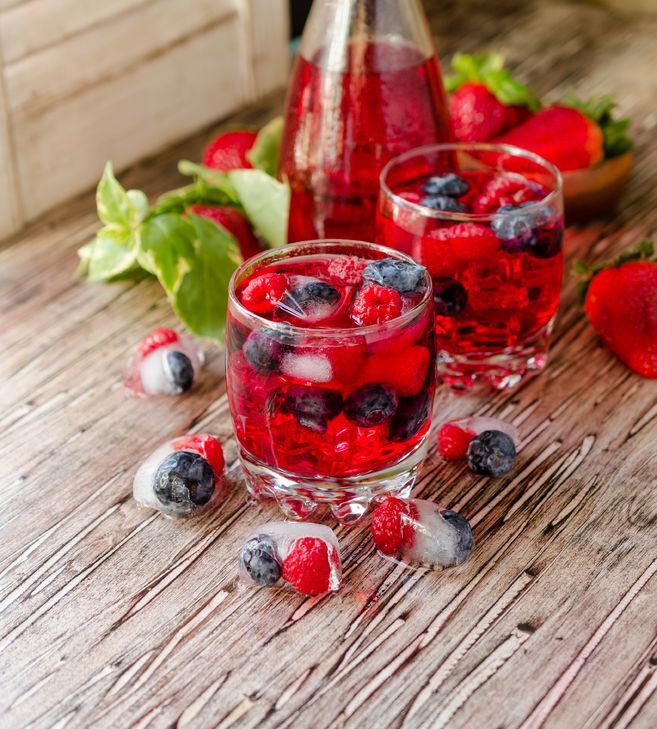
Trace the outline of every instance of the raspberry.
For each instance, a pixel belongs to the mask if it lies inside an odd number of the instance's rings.
[[[287,286],[287,280],[286,276],[282,274],[271,273],[259,276],[251,280],[244,289],[242,293],[242,303],[250,311],[257,313],[267,313],[273,311],[285,293]]]
[[[432,277],[451,275],[458,269],[461,263],[460,259],[452,252],[449,244],[444,235],[436,235],[440,229],[435,229],[432,233],[417,239],[414,244],[413,257],[420,263],[426,267]]]
[[[400,353],[391,353],[372,355],[365,361],[361,378],[361,383],[381,382],[391,386],[402,396],[413,396],[419,393],[423,386],[428,371],[430,355],[427,347],[413,346]]]
[[[432,231],[428,237],[449,246],[452,255],[463,262],[490,257],[498,252],[500,245],[496,235],[488,226],[469,222],[465,222]]]
[[[208,461],[217,479],[221,477],[225,465],[225,461],[222,447],[218,440],[209,434],[199,433],[182,437],[173,441],[171,445],[174,451],[186,450],[196,453]]]
[[[403,525],[401,515],[408,513],[407,504],[396,498],[388,498],[375,509],[371,524],[371,534],[378,549],[385,554],[394,554],[402,544],[404,539]]]
[[[344,285],[359,285],[362,281],[362,273],[368,262],[355,256],[341,256],[330,261],[327,268],[327,273],[333,282]]]
[[[475,200],[473,206],[473,211],[478,214],[487,214],[494,213],[502,206],[508,204],[519,204],[536,198],[525,180],[513,177],[494,177],[484,187],[481,193]]]
[[[331,572],[330,556],[327,545],[322,539],[311,537],[307,537],[293,541],[283,565],[283,579],[291,584],[298,592],[308,595],[318,595],[328,590],[330,586],[329,580]]]
[[[469,443],[476,434],[472,431],[463,429],[452,423],[446,423],[441,428],[438,435],[438,440],[439,450],[444,459],[451,460],[461,460],[466,458],[467,451]]]
[[[142,358],[159,347],[176,342],[179,338],[177,333],[171,329],[167,328],[160,328],[148,335],[139,346],[138,353]]]
[[[372,284],[361,290],[356,297],[351,308],[351,318],[358,324],[367,326],[372,324],[381,323],[395,318],[401,314],[402,308],[402,302],[400,294],[393,289],[384,287],[376,284]]]

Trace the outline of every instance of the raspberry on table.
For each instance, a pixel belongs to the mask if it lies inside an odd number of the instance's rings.
[[[178,334],[173,330],[169,328],[160,328],[147,335],[138,348],[138,354],[143,358],[151,352],[160,347],[177,342],[179,338]]]
[[[257,313],[265,313],[272,312],[276,307],[286,292],[287,284],[287,279],[284,274],[268,273],[257,277],[251,280],[243,290],[241,299],[244,306],[250,311]]]
[[[390,555],[396,553],[403,541],[403,528],[401,514],[407,514],[407,503],[393,497],[387,499],[375,509],[370,527],[372,536],[378,549],[385,554]]]
[[[298,592],[308,595],[318,595],[330,590],[331,558],[327,544],[321,539],[313,537],[304,537],[293,542],[283,564],[282,576],[284,580],[290,583]]]
[[[375,284],[371,284],[361,290],[357,295],[352,304],[350,314],[352,319],[358,324],[365,326],[384,322],[398,317],[402,310],[402,300],[400,295],[396,290]]]
[[[465,430],[454,424],[448,422],[443,425],[440,430],[438,436],[438,444],[441,455],[447,460],[461,460],[466,458],[468,446],[475,434],[473,431]]]

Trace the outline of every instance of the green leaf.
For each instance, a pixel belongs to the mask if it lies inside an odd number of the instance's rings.
[[[278,163],[279,150],[283,127],[283,117],[280,116],[273,119],[261,129],[257,136],[253,146],[246,154],[248,160],[254,167],[262,170],[274,177],[276,176]]]
[[[101,179],[97,187],[96,198],[98,216],[105,224],[131,228],[135,227],[140,221],[140,212],[134,199],[135,195],[131,198],[114,176],[111,162],[107,162]]]
[[[249,220],[261,237],[274,247],[284,245],[287,241],[287,233],[290,198],[290,190],[288,184],[280,182],[263,171],[254,169],[232,170],[228,174],[231,183],[235,190]]]
[[[233,272],[241,262],[239,248],[233,236],[212,222],[192,214],[187,217],[169,213],[146,221],[142,227],[139,238],[139,261],[142,266],[156,275],[163,286],[175,311],[188,328],[196,335],[221,341],[224,335],[228,293],[228,283]]]
[[[238,198],[231,184],[228,173],[213,170],[202,165],[185,160],[181,160],[178,164],[178,169],[181,174],[196,177],[199,184],[199,189],[203,188],[201,183],[217,192],[222,191],[227,199],[235,202],[239,202]]]
[[[139,222],[143,221],[148,213],[149,209],[148,197],[140,190],[136,189],[131,189],[126,192],[129,201],[137,212]]]
[[[137,263],[136,252],[136,242],[133,234],[107,225],[99,231],[95,239],[78,251],[81,258],[81,263],[76,274],[80,273],[85,267],[88,272],[87,280],[91,282],[106,281],[133,271]]]
[[[520,105],[529,107],[532,112],[537,112],[541,107],[540,100],[532,94],[528,87],[514,79],[508,71],[499,69],[501,70],[492,70],[484,73],[482,79],[487,87],[502,104],[510,106]]]

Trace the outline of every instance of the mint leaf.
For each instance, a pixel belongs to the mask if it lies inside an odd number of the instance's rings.
[[[283,117],[280,116],[273,119],[261,129],[257,136],[253,147],[247,152],[246,157],[253,166],[264,171],[275,178],[277,171],[280,143],[283,129]]]
[[[146,220],[141,229],[139,239],[139,261],[142,266],[157,276],[178,316],[195,335],[223,341],[228,294],[228,283],[233,272],[241,262],[239,248],[233,236],[213,222],[192,214],[187,217],[175,214],[167,214]]]
[[[140,221],[140,211],[135,203],[114,176],[111,162],[108,161],[105,166],[103,175],[97,187],[96,198],[98,217],[107,225],[114,225],[131,228],[137,225]]]
[[[133,271],[137,265],[136,242],[133,234],[122,229],[107,226],[98,231],[95,239],[77,251],[81,260],[76,276],[87,270],[87,280],[91,282],[106,281]]]
[[[243,207],[247,217],[258,233],[273,247],[284,245],[287,241],[287,233],[290,198],[290,190],[288,184],[280,182],[263,171],[256,169],[230,170],[228,177]]]

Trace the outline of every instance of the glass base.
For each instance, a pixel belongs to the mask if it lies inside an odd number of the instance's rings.
[[[371,502],[391,496],[410,497],[411,490],[427,452],[427,438],[410,454],[390,468],[377,472],[342,478],[312,478],[278,471],[257,461],[240,447],[240,456],[249,493],[258,500],[274,498],[287,518],[298,520],[309,519],[321,504],[328,506],[331,513],[340,524],[351,525],[358,523],[366,513]]]
[[[437,360],[437,372],[440,380],[456,392],[468,392],[478,389],[504,391],[517,387],[526,376],[539,373],[546,367],[549,339],[554,323],[554,316],[543,329],[529,341],[495,352],[452,353],[439,349]]]

